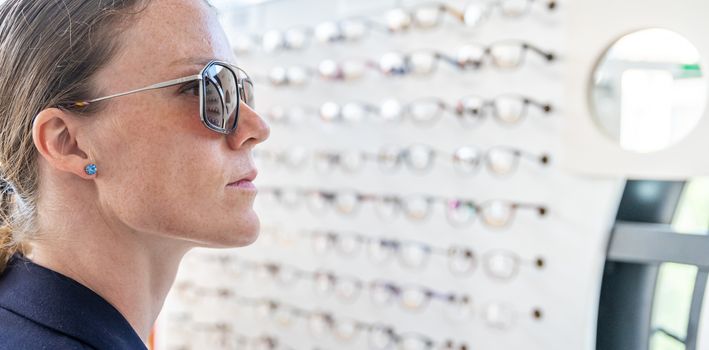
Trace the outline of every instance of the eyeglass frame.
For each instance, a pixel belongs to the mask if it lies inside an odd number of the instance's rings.
[[[363,202],[374,202],[380,205],[393,205],[397,214],[400,210],[410,221],[417,222],[425,220],[432,214],[433,204],[441,204],[445,206],[445,212],[449,221],[453,227],[463,227],[472,223],[478,212],[483,213],[482,223],[491,228],[506,228],[511,224],[518,209],[526,209],[536,211],[539,217],[544,218],[550,214],[547,205],[512,201],[501,199],[492,199],[481,201],[469,199],[420,194],[412,194],[407,196],[390,194],[363,193],[357,190],[330,190],[295,187],[291,188],[281,187],[266,187],[260,191],[265,194],[270,194],[275,201],[286,208],[295,209],[304,201],[312,213],[321,213],[328,206],[332,206],[340,215],[355,215]],[[503,225],[491,225],[485,218],[483,209],[492,204],[499,204],[504,205],[514,211]],[[451,205],[463,205],[475,209],[476,215],[469,221],[462,223],[452,223],[448,215],[452,213]],[[414,200],[422,201],[426,206],[424,214],[418,215],[409,207]],[[355,202],[352,208],[342,207],[337,199],[350,195]],[[294,195],[293,204],[285,201],[286,195]],[[324,205],[320,208],[316,207],[313,199],[321,200]]]
[[[199,87],[200,101],[200,118],[205,127],[213,131],[223,134],[229,134],[235,131],[238,126],[239,112],[242,100],[248,105],[253,108],[253,101],[246,103],[246,96],[243,83],[244,81],[254,86],[253,82],[247,73],[242,69],[235,65],[219,60],[211,60],[201,69],[199,74],[183,77],[162,82],[124,92],[109,95],[89,100],[84,100],[61,103],[57,106],[69,109],[81,109],[86,107],[93,103],[141,92],[160,89],[194,81],[200,81]],[[207,122],[205,110],[205,102],[206,98],[205,85],[205,78],[207,70],[215,65],[220,65],[232,71],[234,74],[238,95],[237,104],[235,110],[235,117],[234,128],[230,130],[221,130],[212,126]],[[224,113],[226,108],[222,97],[222,109]],[[239,76],[238,72],[243,73],[243,78]],[[219,87],[222,85],[211,82]],[[219,89],[220,95],[224,93]]]
[[[470,3],[466,4],[463,8],[456,8],[444,2],[437,2],[420,4],[409,8],[400,7],[391,9],[387,13],[388,16],[395,11],[400,11],[405,14],[408,18],[409,23],[405,23],[400,27],[393,27],[390,20],[387,19],[387,25],[390,32],[393,33],[407,31],[414,26],[418,28],[425,29],[437,27],[441,24],[442,20],[441,14],[447,14],[453,17],[461,23],[473,28],[478,26],[481,22],[476,23],[471,25],[466,22],[465,15],[471,6],[477,6],[481,10],[480,19],[488,18],[495,7],[502,7],[504,1],[497,1],[484,4]],[[435,10],[437,12],[435,21],[430,26],[424,25],[419,20],[417,11],[422,9]],[[502,9],[503,16],[512,18],[519,17],[529,12],[530,6],[535,0],[527,0],[526,3],[525,13],[519,14],[508,14]],[[547,7],[550,11],[555,9],[557,5],[555,0],[548,0]]]
[[[333,248],[340,256],[351,258],[355,256],[339,250],[338,241],[344,238],[349,238],[358,244],[357,250],[361,248],[369,250],[372,245],[378,245],[384,247],[398,258],[402,267],[414,269],[424,269],[432,255],[442,256],[446,258],[449,270],[454,275],[458,277],[465,277],[477,269],[481,261],[483,270],[491,279],[498,281],[509,281],[517,276],[522,265],[530,265],[540,271],[544,269],[547,263],[545,258],[541,256],[526,259],[511,250],[495,249],[480,254],[471,248],[458,245],[452,245],[446,248],[432,246],[422,242],[380,237],[376,238],[354,232],[347,233],[332,231],[304,230],[300,232],[314,243],[318,238],[324,238],[329,246],[328,249]],[[500,257],[512,259],[514,265],[509,275],[503,275],[494,272],[490,264],[491,259]],[[426,254],[420,264],[414,265],[406,261],[403,250],[407,247],[416,247]],[[464,271],[459,271],[452,267],[453,259],[462,255],[470,262],[469,267]],[[373,264],[379,265],[390,259],[392,255],[387,255],[384,260],[376,261],[370,254],[369,259]]]
[[[478,48],[482,51],[479,61],[462,60],[436,50],[421,49],[406,53],[400,52],[390,52],[380,56],[376,59],[350,60],[339,62],[329,59],[321,60],[317,69],[308,66],[298,65],[286,67],[280,66],[271,67],[269,75],[260,78],[267,81],[273,86],[300,86],[304,85],[314,78],[318,77],[324,81],[349,81],[358,80],[364,76],[366,69],[377,71],[385,77],[397,77],[415,75],[423,76],[432,74],[437,69],[437,61],[441,60],[461,71],[479,70],[483,67],[485,58],[489,56],[493,59],[492,65],[499,69],[517,69],[524,63],[526,56],[526,51],[530,50],[541,56],[548,62],[557,61],[557,55],[553,52],[544,50],[533,44],[523,40],[502,40],[487,45],[475,44],[464,45],[458,48],[457,56],[460,56],[460,51],[469,48]],[[502,45],[516,46],[520,50],[519,62],[512,66],[500,65],[493,50]],[[416,72],[416,68],[411,68],[411,57],[424,53],[430,54],[433,61],[430,72]],[[384,58],[396,57],[401,60],[402,66],[389,70],[383,68],[381,62]],[[353,64],[362,70],[351,76],[344,75],[344,64]],[[328,62],[334,70],[332,75],[322,73],[320,67],[324,62]],[[289,79],[288,74],[293,72],[303,73],[303,81],[296,81]],[[283,74],[283,79],[272,78],[276,71]]]
[[[380,104],[371,103],[360,101],[352,101],[340,104],[330,101],[324,103],[317,107],[300,105],[287,108],[296,109],[299,118],[295,118],[282,106],[274,106],[266,112],[266,116],[271,121],[278,124],[291,124],[302,121],[301,118],[310,115],[316,116],[325,123],[336,122],[357,122],[356,118],[348,118],[344,111],[347,107],[360,109],[364,116],[375,116],[383,121],[388,120],[381,114],[382,107],[387,103],[396,103],[401,110],[395,119],[388,119],[392,121],[399,121],[405,118],[410,119],[417,125],[428,125],[438,120],[444,112],[452,113],[460,120],[472,112],[464,105],[468,100],[475,99],[481,102],[479,110],[474,113],[487,118],[487,108],[492,109],[492,116],[500,123],[506,125],[516,125],[529,115],[528,105],[539,108],[543,114],[551,114],[556,109],[549,103],[540,101],[530,97],[512,93],[506,93],[490,98],[474,95],[461,96],[454,104],[450,104],[438,97],[426,97],[407,102],[402,102],[396,99],[389,99]],[[500,118],[497,104],[499,99],[514,99],[521,104],[523,109],[517,121],[509,122]],[[438,109],[433,117],[426,120],[416,118],[412,116],[413,107],[425,103],[434,103]],[[327,108],[333,109],[333,113],[328,113]],[[469,123],[462,122],[462,126],[469,126]]]

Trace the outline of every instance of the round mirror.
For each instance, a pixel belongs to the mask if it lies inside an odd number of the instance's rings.
[[[707,88],[700,60],[699,52],[691,42],[675,32],[663,29],[646,29],[629,34],[616,41],[605,53],[596,66],[591,83],[591,104],[597,124],[615,141],[625,150],[640,152],[651,152],[661,150],[678,142],[688,135],[697,124],[704,112],[706,101]]]

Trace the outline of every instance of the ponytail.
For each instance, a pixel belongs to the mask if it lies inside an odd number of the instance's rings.
[[[11,221],[14,204],[14,190],[10,184],[0,178],[0,275],[4,271],[11,257],[17,252],[24,253],[23,245],[15,240],[13,236],[13,230]]]

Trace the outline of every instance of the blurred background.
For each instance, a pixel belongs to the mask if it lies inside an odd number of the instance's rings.
[[[699,177],[663,180],[582,174],[564,165],[569,113],[566,65],[574,53],[569,37],[571,0],[423,1],[342,0],[214,1],[238,61],[256,84],[256,109],[272,128],[271,138],[253,152],[259,169],[257,209],[263,226],[259,240],[250,247],[226,250],[194,249],[185,259],[155,330],[154,349],[604,349],[694,350],[702,347],[702,302],[707,278],[702,250],[709,221],[709,180]],[[625,151],[641,155],[672,147],[693,131],[705,111],[706,84],[701,57],[690,41],[673,31],[648,28],[622,37],[598,55],[597,67],[588,79],[588,109],[599,134]]]

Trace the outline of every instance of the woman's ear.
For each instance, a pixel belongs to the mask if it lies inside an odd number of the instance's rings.
[[[59,108],[47,108],[38,113],[33,123],[32,130],[32,135],[35,146],[41,155],[47,162],[52,167],[58,170],[74,174],[82,178],[89,179],[95,177],[87,174],[84,169],[88,164],[93,163],[93,159],[91,159],[87,156],[87,152],[81,148],[77,141],[77,135],[81,130],[82,120]]]

